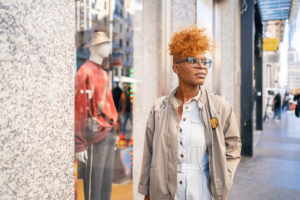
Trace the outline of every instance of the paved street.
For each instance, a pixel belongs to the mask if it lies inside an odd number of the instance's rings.
[[[300,118],[296,118],[293,111],[288,113],[284,112],[282,115],[282,119],[280,124],[273,122],[268,118],[264,124],[264,129],[261,134],[256,146],[253,157],[243,157],[238,168],[234,178],[234,184],[230,190],[228,200],[300,200]]]

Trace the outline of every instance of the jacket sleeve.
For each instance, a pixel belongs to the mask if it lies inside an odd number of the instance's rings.
[[[149,194],[150,174],[150,171],[152,159],[153,139],[155,126],[154,122],[155,122],[154,118],[155,116],[154,107],[152,107],[149,118],[148,119],[146,127],[144,145],[143,155],[143,159],[141,168],[141,172],[140,179],[138,187],[138,191],[140,194],[147,195]]]
[[[86,130],[87,110],[87,102],[86,85],[86,81],[85,83],[86,78],[82,72],[83,71],[79,70],[75,78],[75,151],[76,153],[85,151],[86,150],[85,146],[87,145],[86,136]]]
[[[224,128],[224,133],[226,149],[226,161],[229,178],[229,182],[228,185],[230,189],[231,185],[232,187],[234,174],[239,163],[241,158],[241,143],[240,136],[237,124],[236,118],[233,111],[232,107],[230,105],[230,110],[229,112],[230,114],[226,122],[226,124]]]

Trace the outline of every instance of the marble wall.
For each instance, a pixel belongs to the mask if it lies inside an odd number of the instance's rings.
[[[74,156],[74,88],[74,0],[22,0],[14,1],[0,0],[0,121],[0,199],[51,199],[55,200],[62,199],[74,199],[74,180],[73,176],[74,170],[73,164]]]
[[[234,103],[234,98],[235,76],[235,34],[236,36],[235,29],[235,0],[221,1],[221,59],[221,81],[220,88],[221,94],[219,94],[230,102],[233,107]]]

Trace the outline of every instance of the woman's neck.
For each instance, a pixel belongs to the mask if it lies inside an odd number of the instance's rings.
[[[193,86],[182,84],[181,85],[180,82],[177,90],[175,94],[175,97],[183,103],[183,104],[193,98],[198,94],[199,90],[199,86]]]

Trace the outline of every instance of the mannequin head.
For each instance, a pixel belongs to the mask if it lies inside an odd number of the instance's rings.
[[[96,44],[89,47],[91,54],[90,56],[90,60],[98,64],[102,64],[103,58],[108,57],[110,52],[110,43],[108,42],[103,42],[105,43]]]

